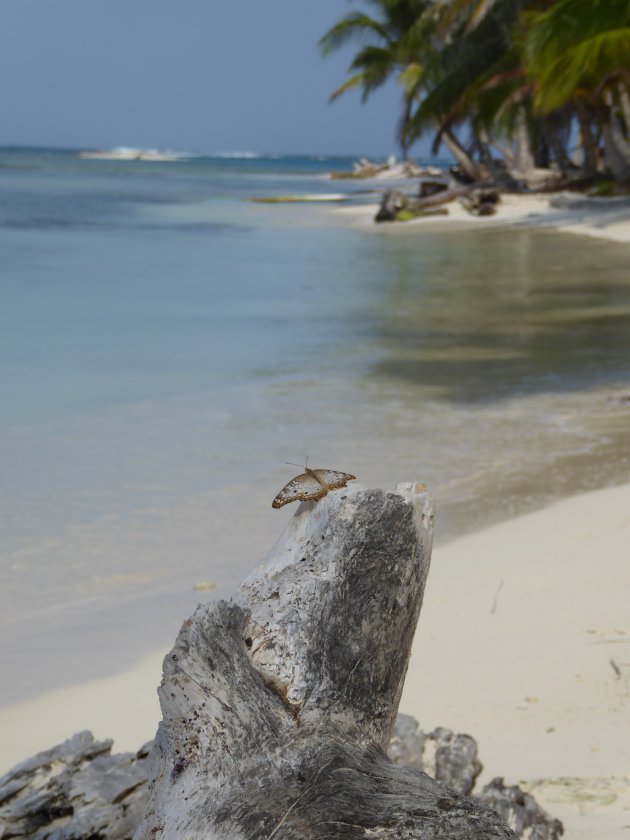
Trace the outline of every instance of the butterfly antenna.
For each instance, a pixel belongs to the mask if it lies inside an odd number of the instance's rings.
[[[285,462],[286,464],[302,468],[308,467],[308,456],[307,456],[305,465],[292,462]]]

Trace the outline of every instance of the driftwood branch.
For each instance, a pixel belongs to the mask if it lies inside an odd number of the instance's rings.
[[[399,190],[392,189],[388,190],[383,194],[380,206],[375,216],[375,223],[397,221],[402,213],[407,211],[415,216],[430,215],[440,212],[448,213],[444,206],[458,198],[462,198],[472,193],[477,188],[474,184],[445,189],[419,198],[409,196]]]

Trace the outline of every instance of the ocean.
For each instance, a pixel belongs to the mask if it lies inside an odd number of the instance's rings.
[[[294,194],[346,193],[350,203],[373,199],[374,183],[329,180],[327,172],[351,168],[351,158],[268,156],[240,153],[162,161],[81,159],[75,150],[0,149],[0,665],[3,675],[0,704],[12,703],[50,688],[119,671],[155,648],[168,649],[180,624],[200,599],[226,597],[276,539],[293,509],[271,510],[271,499],[298,470],[286,461],[353,472],[363,484],[388,488],[408,479],[426,482],[437,503],[436,541],[445,541],[569,494],[626,480],[630,463],[630,279],[626,245],[541,230],[419,230],[411,233],[356,226],[329,205],[252,203],[249,199]],[[210,594],[193,589],[201,581],[217,586]]]

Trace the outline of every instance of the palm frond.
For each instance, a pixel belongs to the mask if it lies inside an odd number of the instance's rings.
[[[349,70],[357,70],[363,75],[362,90],[362,99],[364,102],[374,90],[384,84],[391,75],[396,66],[395,56],[390,49],[374,46],[366,46],[356,55]]]
[[[630,27],[610,32],[606,32],[589,38],[564,51],[548,64],[538,78],[538,87],[535,99],[536,106],[544,113],[560,107],[572,97],[577,89],[581,87],[594,88],[606,78],[628,64],[630,53]]]
[[[475,110],[475,100],[490,77],[513,70],[518,64],[518,52],[504,43],[496,21],[488,19],[469,35],[460,38],[442,49],[434,62],[426,68],[428,94],[410,121],[417,131],[422,131],[431,123],[450,123],[465,118],[468,113]]]
[[[333,92],[330,97],[329,101],[332,102],[349,90],[359,87],[363,84],[364,79],[364,75],[362,72],[356,74]]]
[[[351,41],[366,39],[372,35],[385,42],[388,42],[388,32],[386,27],[379,21],[365,14],[358,12],[354,12],[343,18],[323,35],[319,42],[320,51],[323,55],[327,55],[341,48]]]
[[[424,77],[423,66],[418,63],[413,63],[406,66],[398,75],[398,80],[401,84],[407,96],[411,98],[419,89]]]
[[[524,58],[530,76],[538,82],[537,107],[544,112],[557,108],[570,99],[578,88],[596,88],[611,74],[630,66],[630,3],[626,0],[559,0],[546,11],[525,15],[526,38],[524,45]]]
[[[433,51],[437,26],[437,17],[432,9],[431,13],[420,15],[401,36],[398,43],[398,52],[401,58],[401,62],[412,62],[417,61],[419,56],[424,56]]]

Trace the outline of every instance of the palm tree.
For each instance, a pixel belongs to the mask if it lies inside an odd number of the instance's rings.
[[[534,105],[543,115],[572,101],[576,102],[583,136],[588,113],[593,115],[599,126],[604,141],[605,161],[615,178],[630,181],[630,5],[627,0],[558,0],[547,10],[526,16],[527,35],[524,53],[527,69],[536,86]]]
[[[530,31],[535,22],[545,22],[548,28],[542,40],[556,37],[565,24],[555,10],[563,4],[565,13],[574,18],[581,0],[477,0],[446,0],[438,30],[445,41],[427,81],[430,92],[416,112],[408,131],[416,134],[433,121],[439,125],[434,148],[459,124],[470,128],[474,142],[487,164],[493,168],[488,146],[498,148],[514,173],[526,176],[534,165],[548,167],[552,158],[565,176],[575,167],[567,151],[573,122],[577,119],[581,131],[586,173],[595,172],[598,166],[596,141],[591,131],[594,109],[591,103],[580,101],[574,94],[551,103],[545,108],[540,107],[540,79],[529,69]],[[563,76],[554,68],[550,73],[553,81]],[[583,3],[592,9],[592,2]],[[621,2],[627,10],[627,0]],[[627,100],[630,112],[630,95]]]
[[[466,172],[477,181],[489,178],[492,161],[488,146],[493,145],[497,131],[510,137],[520,129],[523,120],[516,119],[527,91],[523,90],[524,74],[521,68],[518,51],[510,37],[522,4],[508,0],[452,0],[449,4],[440,6],[441,14],[437,28],[439,41],[425,69],[426,94],[413,115],[408,130],[412,138],[437,125],[433,148],[435,152],[443,141]],[[465,149],[455,136],[459,125],[472,134],[471,149]],[[471,151],[475,148],[481,152],[482,164],[472,161]]]
[[[326,33],[319,43],[324,55],[353,41],[363,42],[351,65],[351,77],[331,95],[332,100],[354,87],[360,89],[364,100],[389,79],[395,76],[403,88],[403,107],[397,135],[405,158],[412,143],[427,130],[435,131],[434,152],[444,143],[470,177],[479,181],[499,172],[489,148],[497,148],[513,171],[525,174],[535,165],[547,168],[553,160],[565,176],[576,167],[567,153],[574,125],[580,128],[586,175],[599,169],[598,148],[603,140],[605,162],[616,179],[630,181],[630,0],[364,0],[376,10],[373,16],[362,12],[349,13]],[[466,148],[456,135],[464,129],[472,138]]]
[[[413,141],[408,131],[414,104],[422,87],[424,71],[421,58],[429,45],[436,18],[434,4],[431,0],[368,0],[378,11],[376,18],[362,12],[354,12],[347,15],[327,31],[320,41],[320,49],[325,56],[355,40],[365,43],[354,58],[348,70],[354,75],[331,94],[331,102],[352,88],[360,88],[363,101],[392,77],[396,77],[403,90],[402,112],[397,132],[403,159],[407,159],[410,145]]]

